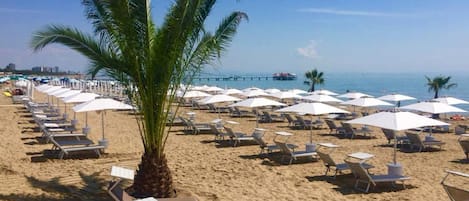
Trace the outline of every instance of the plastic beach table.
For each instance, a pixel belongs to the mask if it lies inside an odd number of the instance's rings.
[[[375,156],[373,155],[368,153],[362,152],[355,152],[357,153],[348,154],[349,157],[361,160],[367,160]]]

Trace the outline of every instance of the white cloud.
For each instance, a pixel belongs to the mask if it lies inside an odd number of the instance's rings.
[[[398,13],[377,12],[370,11],[366,11],[348,10],[342,10],[323,8],[302,8],[304,9],[299,9],[296,11],[301,12],[315,13],[324,14],[338,15],[355,16],[363,16],[384,17],[397,17],[414,16],[410,14]]]
[[[319,58],[319,56],[316,47],[316,42],[313,40],[311,40],[309,44],[305,47],[303,47],[297,48],[297,51],[300,55],[313,60]]]

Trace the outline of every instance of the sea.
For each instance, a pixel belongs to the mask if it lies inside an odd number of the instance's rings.
[[[450,83],[457,83],[456,87],[449,89],[445,89],[441,90],[439,96],[450,96],[469,101],[469,74],[461,73],[442,74],[434,73],[343,73],[324,73],[325,81],[323,85],[316,86],[316,89],[326,89],[341,94],[351,91],[360,92],[368,94],[377,97],[394,93],[398,93],[414,97],[418,100],[401,101],[401,105],[411,104],[420,101],[427,101],[433,98],[434,93],[428,91],[426,76],[431,78],[438,75],[451,76]],[[257,87],[262,89],[275,88],[282,90],[297,89],[308,90],[309,86],[303,82],[306,80],[303,74],[297,74],[297,80],[273,80],[269,77],[268,81],[264,78],[260,80],[256,78],[252,80],[248,78],[244,80],[240,79],[236,81],[232,80],[221,80],[217,81],[214,79],[194,79],[193,85],[206,85],[217,86],[221,88],[233,88],[242,89],[250,87]],[[241,76],[272,76],[267,74],[246,74]],[[469,105],[456,105],[458,107],[469,111]]]

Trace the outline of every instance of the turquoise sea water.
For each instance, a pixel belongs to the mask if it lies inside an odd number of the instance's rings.
[[[365,93],[378,97],[392,93],[399,93],[415,97],[419,100],[429,100],[433,98],[433,92],[428,92],[425,75],[432,77],[441,74],[419,73],[405,73],[401,74],[393,73],[325,73],[325,84],[315,88],[320,89],[327,89],[340,94],[346,93],[347,90]],[[307,90],[309,86],[303,83],[305,79],[303,74],[297,74],[299,79],[290,81],[264,80],[254,80],[246,79],[245,81],[241,80],[236,81],[194,80],[194,84],[199,85],[205,84],[210,85],[214,85],[223,88],[233,88],[242,89],[255,86],[264,89],[270,88],[287,89],[292,89],[294,88]],[[462,73],[454,73],[452,74],[442,74],[445,76],[451,76],[451,83],[457,83],[458,86],[449,90],[442,90],[439,96],[451,96],[463,99],[469,101],[469,75]],[[469,111],[469,105],[458,105],[456,106]],[[417,101],[405,101],[402,105],[413,103]]]

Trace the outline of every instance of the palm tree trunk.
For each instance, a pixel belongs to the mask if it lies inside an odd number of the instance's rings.
[[[137,198],[144,198],[149,197],[162,198],[175,197],[175,192],[173,186],[173,184],[171,172],[167,164],[167,160],[164,154],[159,158],[155,151],[152,152],[145,152],[142,157],[141,161],[138,167],[137,173],[134,178],[134,182],[130,189],[132,195]]]
[[[438,98],[439,91],[437,90],[435,90],[434,99]]]
[[[315,84],[316,83],[312,82],[311,87],[309,91],[310,92],[314,92],[315,90]]]

